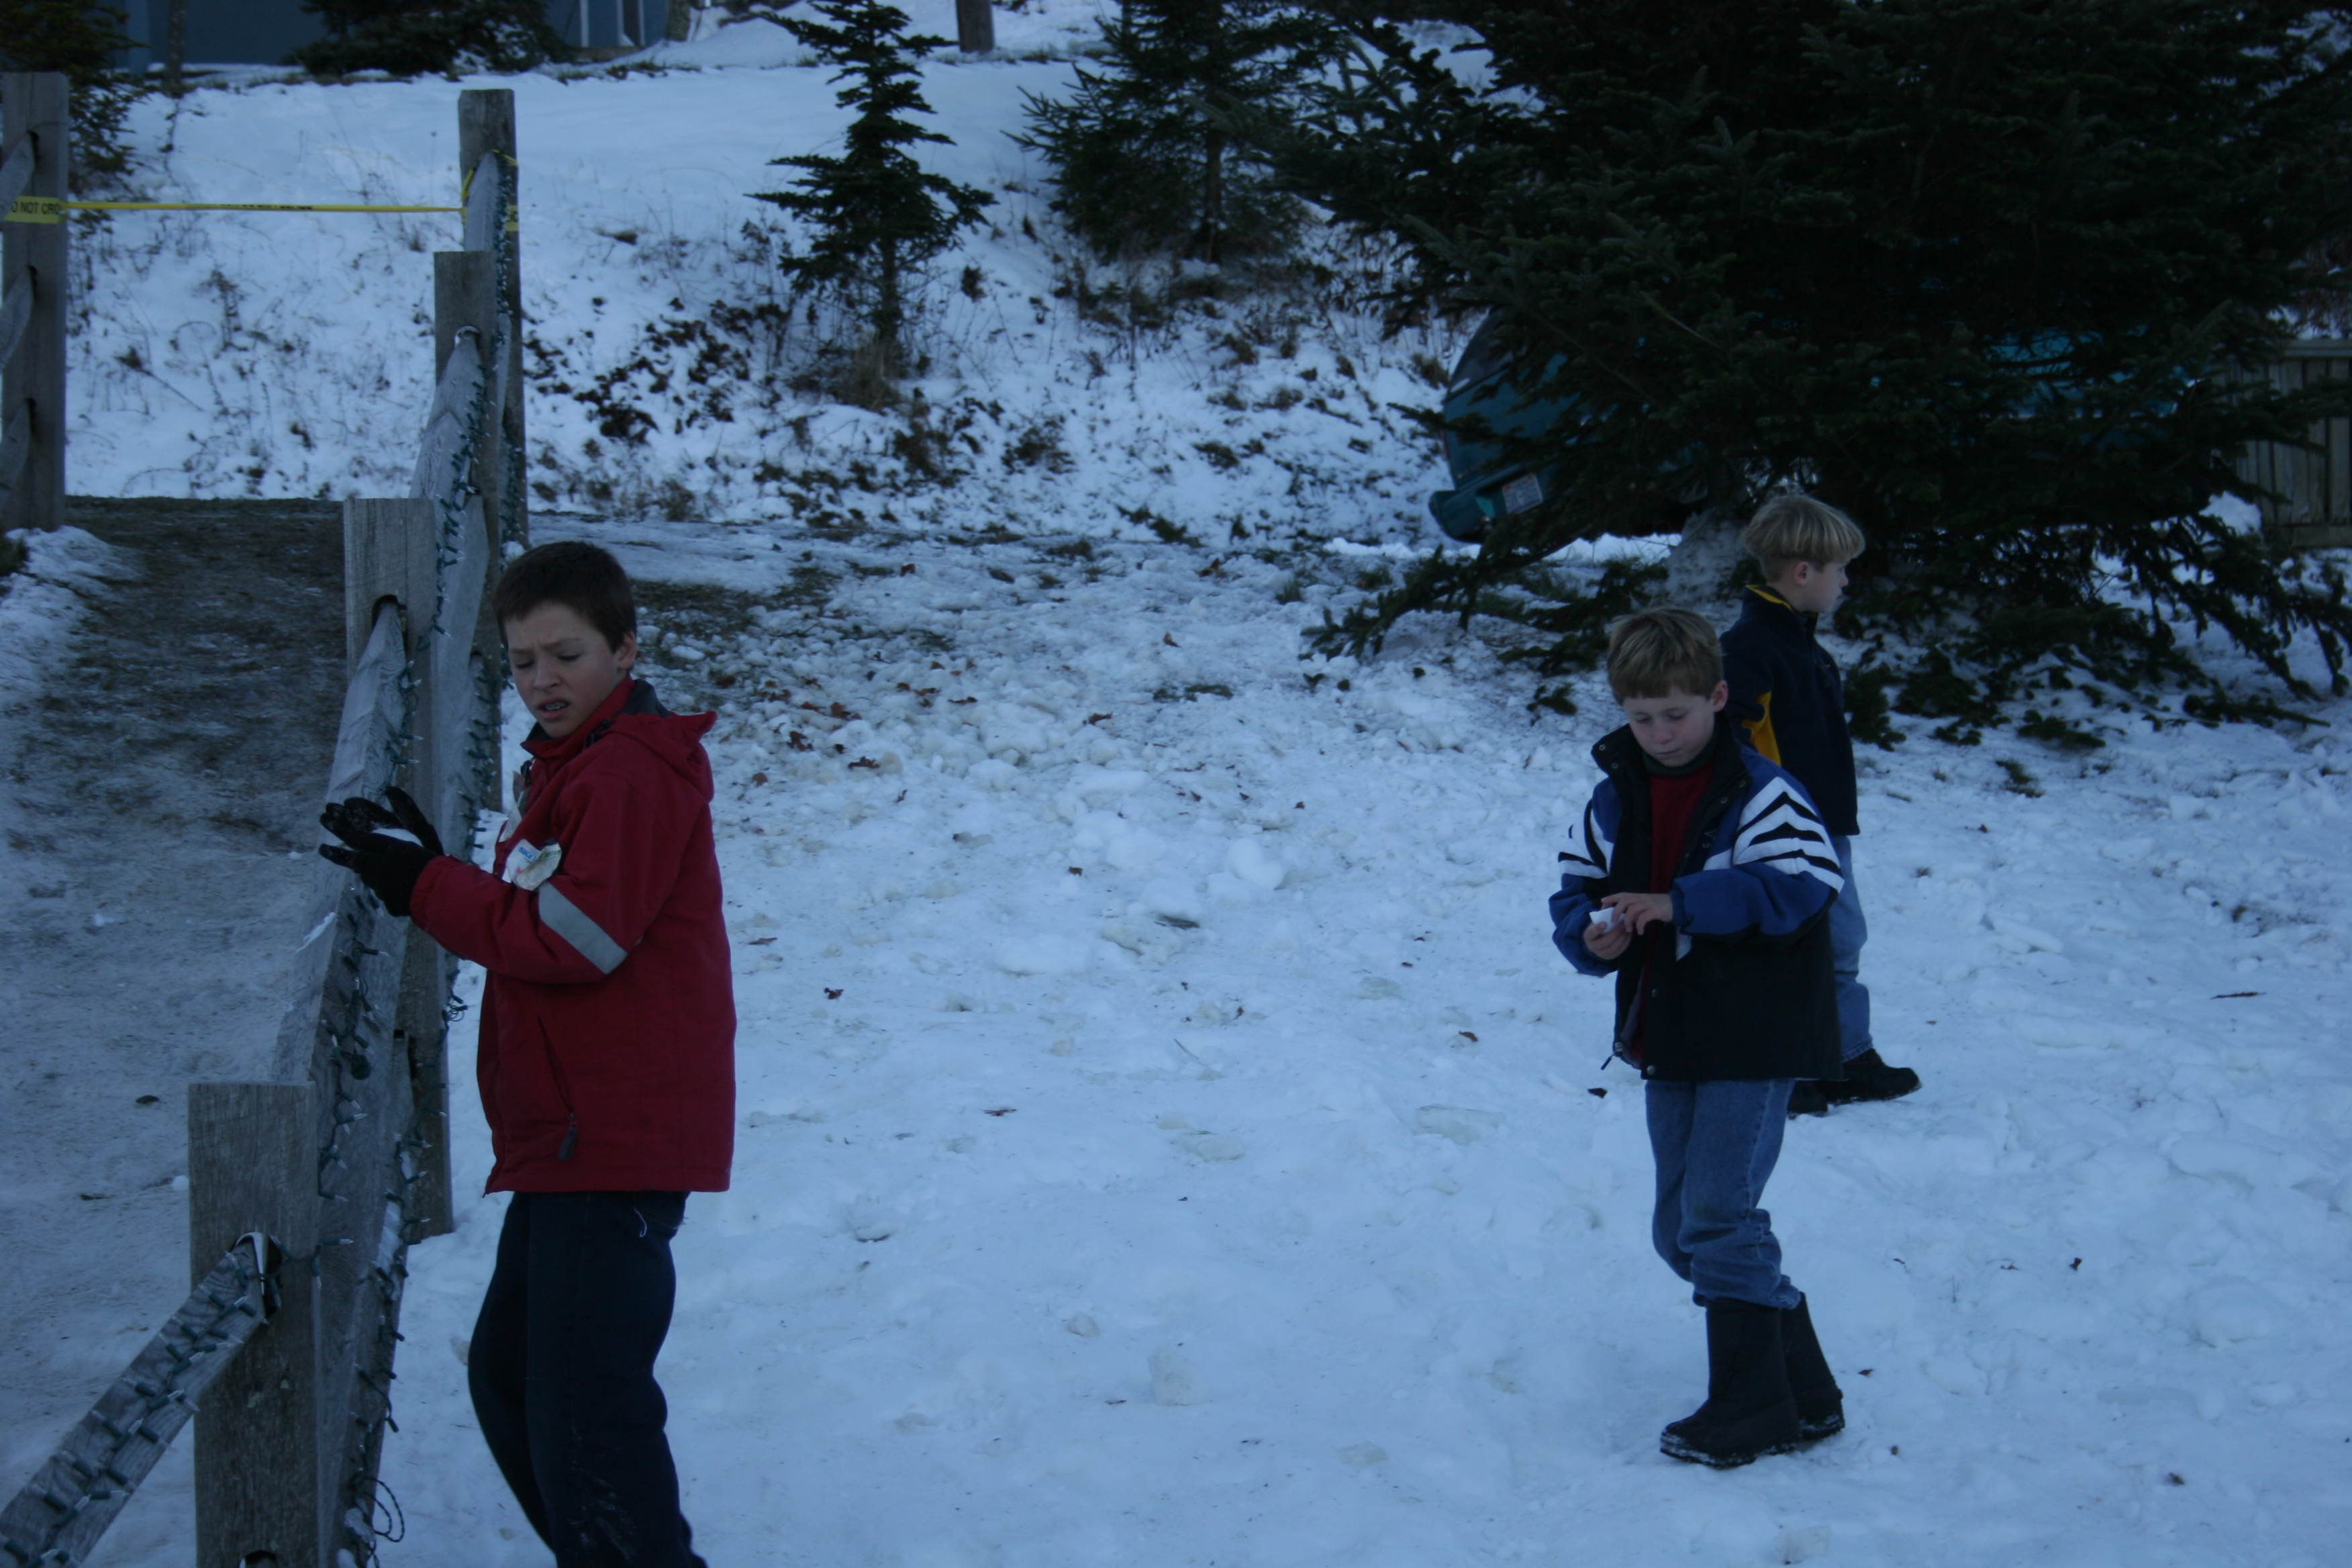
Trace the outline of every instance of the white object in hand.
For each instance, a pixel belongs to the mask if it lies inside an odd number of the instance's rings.
[[[1589,923],[1593,926],[1612,927],[1618,923],[1619,912],[1614,906],[1601,906],[1591,910]]]

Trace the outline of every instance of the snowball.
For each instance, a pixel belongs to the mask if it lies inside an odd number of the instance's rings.
[[[1173,1346],[1163,1346],[1152,1352],[1150,1360],[1151,1396],[1155,1404],[1166,1406],[1189,1406],[1202,1403],[1206,1394],[1197,1368]]]
[[[1238,1161],[1246,1155],[1246,1146],[1237,1138],[1194,1131],[1181,1135],[1171,1141],[1184,1152],[1198,1160],[1216,1163]]]
[[[1225,858],[1226,870],[1234,877],[1243,882],[1268,891],[1279,889],[1287,871],[1281,859],[1256,838],[1240,838],[1229,845]]]

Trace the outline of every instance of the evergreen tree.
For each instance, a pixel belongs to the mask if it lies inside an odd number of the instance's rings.
[[[562,41],[547,24],[544,0],[303,0],[303,8],[325,19],[329,36],[294,51],[293,61],[320,75],[341,75],[365,69],[383,70],[401,77],[478,70],[509,72],[525,70],[565,53]]]
[[[902,362],[911,271],[944,249],[994,197],[923,169],[908,150],[918,142],[947,142],[950,138],[915,123],[910,116],[931,112],[919,88],[916,52],[946,47],[948,39],[908,35],[905,13],[879,0],[814,0],[820,21],[791,15],[779,19],[794,36],[839,68],[837,102],[855,112],[841,155],[804,154],[776,158],[772,164],[803,171],[788,190],[753,195],[803,221],[809,234],[804,249],[784,243],[778,264],[797,294],[833,298],[858,314],[870,331],[874,374],[896,376]]]
[[[68,78],[72,146],[68,181],[78,195],[110,184],[130,168],[130,155],[122,142],[121,126],[141,88],[113,65],[116,54],[134,42],[122,31],[128,17],[121,6],[91,4],[87,0],[0,0],[0,70],[61,73]]]
[[[1076,95],[1062,101],[1025,93],[1032,129],[1015,140],[1045,155],[1054,170],[1058,191],[1052,206],[1104,255],[1174,249],[1188,257],[1220,264],[1227,248],[1265,248],[1288,237],[1299,212],[1296,200],[1273,188],[1252,149],[1235,143],[1210,108],[1223,99],[1273,107],[1291,100],[1302,82],[1325,66],[1342,37],[1319,9],[1275,0],[1131,0],[1103,27],[1108,70],[1077,69]]]
[[[2231,460],[2249,440],[2298,438],[2316,416],[2352,410],[2352,384],[2283,395],[2247,375],[2274,356],[2284,321],[2347,292],[2328,245],[2347,232],[2352,58],[2338,58],[2329,9],[2273,0],[1457,0],[1444,8],[1485,62],[1465,71],[1394,22],[1358,20],[1362,48],[1302,118],[1242,114],[1288,184],[1360,229],[1394,237],[1411,262],[1388,303],[1400,321],[1434,310],[1495,312],[1518,380],[1560,415],[1529,453],[1559,468],[1554,497],[1498,524],[1475,558],[1432,562],[1336,637],[1360,648],[1412,609],[1459,610],[1577,536],[1669,528],[1696,504],[1742,512],[1766,489],[1798,484],[1853,513],[1874,539],[1857,608],[1947,639],[1899,696],[1912,710],[1982,719],[1989,701],[2069,663],[2135,689],[2150,676],[2203,679],[2173,643],[2168,616],[2214,624],[2284,679],[2292,639],[2314,632],[2338,682],[2352,621],[2336,569],[2277,560],[2265,542],[2201,514],[2215,494],[2251,495]],[[1568,629],[1587,617],[1573,603],[1533,619]],[[1591,646],[1580,630],[1549,650],[1559,664]]]

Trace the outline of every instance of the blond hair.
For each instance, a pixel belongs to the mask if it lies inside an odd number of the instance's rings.
[[[1676,606],[1657,606],[1617,618],[1608,626],[1608,678],[1617,700],[1662,699],[1678,692],[1699,697],[1709,696],[1724,678],[1720,646],[1713,626],[1695,612]]]
[[[1861,529],[1842,510],[1804,494],[1788,493],[1771,497],[1758,510],[1741,534],[1741,543],[1756,560],[1769,580],[1777,578],[1800,561],[1820,567],[1853,560],[1865,550],[1868,542]]]

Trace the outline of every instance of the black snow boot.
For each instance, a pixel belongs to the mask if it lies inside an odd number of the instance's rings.
[[[1788,1106],[1788,1115],[1792,1118],[1800,1116],[1826,1116],[1831,1102],[1824,1092],[1824,1084],[1816,1081],[1801,1079],[1794,1082]]]
[[[1781,1311],[1780,1326],[1785,1367],[1799,1418],[1799,1437],[1803,1444],[1817,1442],[1844,1429],[1841,1391],[1820,1348],[1810,1316],[1808,1300],[1801,1300],[1796,1307]]]
[[[1874,1047],[1845,1062],[1843,1079],[1820,1083],[1819,1089],[1831,1105],[1890,1100],[1905,1097],[1920,1088],[1920,1078],[1914,1069],[1886,1065]]]
[[[1719,1298],[1706,1308],[1710,1380],[1706,1401],[1694,1415],[1668,1426],[1662,1434],[1661,1450],[1671,1457],[1723,1469],[1743,1466],[1765,1455],[1791,1451],[1801,1445],[1801,1421],[1781,1346],[1782,1314],[1778,1309]]]

